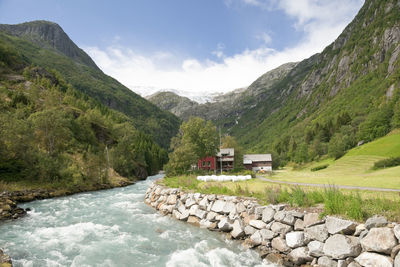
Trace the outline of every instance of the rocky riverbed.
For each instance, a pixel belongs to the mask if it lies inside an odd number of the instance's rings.
[[[330,216],[322,217],[317,213],[310,213],[291,210],[285,205],[274,205],[262,206],[254,199],[231,196],[213,195],[208,195],[197,193],[188,193],[175,188],[168,188],[154,183],[147,189],[144,201],[164,215],[169,215],[176,219],[207,229],[226,233],[230,238],[242,240],[244,245],[249,248],[257,249],[261,255],[269,261],[286,266],[301,266],[299,265],[352,267],[367,266],[400,266],[400,225],[388,222],[384,217],[376,216],[369,218],[364,224]]]

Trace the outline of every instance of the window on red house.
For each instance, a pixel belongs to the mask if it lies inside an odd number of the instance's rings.
[[[212,166],[211,165],[211,162],[210,161],[206,162],[208,163],[208,167]]]
[[[202,166],[205,167],[205,161],[202,161]]]

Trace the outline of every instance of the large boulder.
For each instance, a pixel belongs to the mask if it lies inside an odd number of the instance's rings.
[[[317,213],[308,213],[304,215],[304,220],[303,218],[305,228],[308,227],[323,223],[324,221],[319,218],[319,214]]]
[[[297,265],[300,265],[309,262],[310,262],[314,259],[308,254],[308,248],[306,247],[300,247],[292,250],[288,255],[289,260]]]
[[[257,230],[257,229],[249,225],[246,225],[246,227],[244,229],[246,235],[250,235],[254,234]]]
[[[288,246],[287,246],[286,242],[283,238],[279,237],[277,237],[273,239],[271,243],[272,248],[273,248],[281,252],[286,253],[290,251],[290,247]]]
[[[392,248],[396,246],[398,242],[396,238],[392,229],[390,228],[382,227],[384,228],[372,228],[365,237],[360,240],[361,244],[364,250],[367,251],[377,252],[386,254],[390,255]]]
[[[310,227],[304,229],[305,235],[307,239],[312,240],[316,240],[322,242],[323,242],[327,239],[329,235],[326,227],[325,224],[319,224],[321,225],[317,225]]]
[[[238,220],[235,220],[232,226],[231,236],[236,239],[241,237],[244,236],[245,232],[244,233],[243,225],[241,221],[242,220],[236,219]]]
[[[295,222],[294,226],[294,230],[296,231],[300,230],[304,230],[304,221],[301,219],[297,219]]]
[[[318,266],[323,267],[338,267],[338,263],[335,261],[331,259],[326,256],[323,256],[319,258],[317,264],[318,262]]]
[[[194,216],[189,216],[187,220],[187,222],[191,224],[199,227],[200,225],[200,219]]]
[[[354,260],[362,266],[369,267],[392,267],[393,265],[393,260],[389,257],[375,253],[367,252],[363,252],[356,258]]]
[[[365,226],[368,230],[372,228],[383,227],[385,227],[388,223],[388,222],[385,217],[377,215],[374,215],[374,216],[366,220],[368,221],[365,222]]]
[[[184,221],[188,220],[188,218],[190,214],[189,215],[189,210],[184,210],[181,214],[180,218],[179,219],[179,220]]]
[[[167,204],[171,205],[175,205],[177,202],[177,196],[174,194],[170,194],[172,195],[169,195],[166,202],[167,202]]]
[[[232,225],[227,218],[223,218],[218,224],[218,228],[222,231],[224,232],[228,232],[232,230],[233,226]]]
[[[399,242],[400,240],[400,226],[398,223],[393,229],[395,235],[398,240]]]
[[[261,234],[259,230],[257,230],[257,231],[253,233],[250,237],[250,239],[252,243],[252,244],[256,246],[261,244],[263,240]]]
[[[230,201],[226,202],[223,208],[223,211],[222,212],[226,214],[235,213],[236,213],[236,204]]]
[[[267,241],[268,239],[268,241],[272,239],[277,236],[277,234],[270,230],[264,229],[262,229],[261,231],[260,229],[260,233],[262,237],[263,241]]]
[[[209,202],[207,198],[208,197],[204,197],[203,199],[199,201],[199,208],[205,210],[206,210],[209,204]]]
[[[281,234],[285,234],[291,231],[292,229],[292,227],[288,225],[278,222],[274,222],[271,226],[271,230],[276,233]]]
[[[357,237],[350,236],[346,236],[341,234],[336,234],[329,237],[326,241],[324,245],[323,251],[326,256],[330,256],[334,259],[344,259],[348,257],[353,257],[358,256],[361,251],[361,246]]]
[[[342,234],[351,235],[355,232],[357,224],[356,223],[351,221],[329,216],[328,218],[327,216],[325,223],[329,234],[336,234],[340,233]]]
[[[262,222],[264,221],[258,220],[250,220],[249,223],[249,225],[253,227],[258,229],[262,229],[266,227],[266,223]]]
[[[298,231],[296,232],[290,232],[286,234],[285,239],[286,237],[286,242],[289,247],[294,248],[300,247],[305,245],[306,242],[304,232]]]
[[[211,209],[211,211],[213,211],[217,213],[222,213],[225,205],[226,203],[225,201],[221,200],[216,200],[212,206]]]
[[[268,223],[272,221],[276,212],[271,206],[266,206],[268,207],[265,207],[262,213],[262,221],[265,221],[263,222]]]
[[[236,204],[236,210],[238,214],[239,212],[239,214],[245,211],[246,211],[246,209],[245,205],[241,202],[240,202]]]
[[[306,246],[308,247],[310,256],[316,257],[320,257],[324,255],[323,251],[324,243],[317,241],[312,241]]]
[[[396,267],[400,266],[400,254],[399,252],[395,258],[394,262],[394,266]]]

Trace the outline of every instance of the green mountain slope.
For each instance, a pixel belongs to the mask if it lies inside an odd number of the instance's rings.
[[[74,192],[94,188],[99,184],[115,184],[115,182],[124,180],[120,175],[131,179],[144,178],[157,172],[167,160],[167,153],[148,136],[134,127],[131,118],[102,104],[76,89],[65,81],[58,72],[31,65],[25,54],[0,40],[0,189],[9,182],[16,182],[22,185],[47,185],[58,188],[70,189]]]
[[[77,47],[57,24],[45,21],[36,21],[15,25],[0,25],[0,38],[1,42],[13,47],[19,52],[31,63],[45,68],[57,70],[67,82],[72,84],[76,89],[99,101],[108,107],[122,112],[131,118],[136,128],[141,130],[154,138],[157,143],[165,148],[169,146],[169,142],[172,136],[176,134],[180,124],[180,120],[171,113],[163,111],[148,101],[133,92],[114,79],[106,75],[99,69],[85,52]]]
[[[346,150],[354,146],[359,139],[369,141],[386,134],[393,128],[399,127],[399,105],[400,70],[399,66],[400,40],[400,5],[395,1],[388,1],[367,0],[358,14],[334,43],[327,47],[323,52],[301,62],[283,79],[275,84],[270,91],[271,93],[263,102],[246,112],[231,132],[248,148],[255,151],[273,150],[285,159],[300,162],[307,161],[329,152],[337,157]]]

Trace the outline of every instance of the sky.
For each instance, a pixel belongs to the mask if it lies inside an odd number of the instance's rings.
[[[13,24],[34,20],[48,20],[58,23],[76,44],[87,52],[105,73],[115,78],[134,91],[143,95],[149,95],[160,89],[173,89],[195,95],[226,92],[248,86],[261,75],[285,63],[299,61],[319,52],[336,39],[361,8],[365,0],[116,0],[112,1],[100,0],[0,0],[0,23]]]

